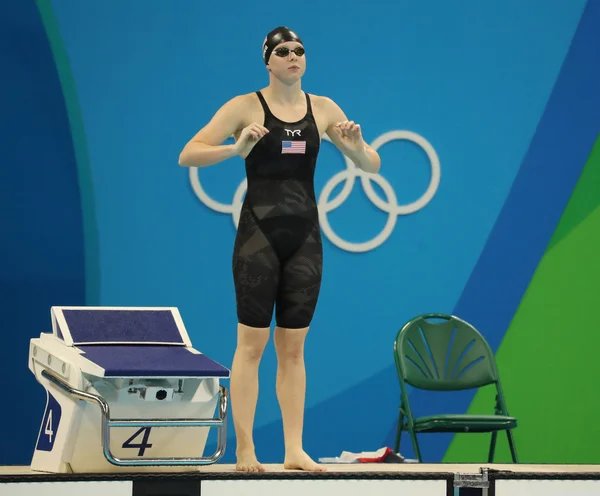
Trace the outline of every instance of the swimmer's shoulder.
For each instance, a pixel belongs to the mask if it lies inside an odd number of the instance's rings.
[[[334,101],[330,97],[322,95],[319,95],[307,92],[310,99],[312,107],[317,110],[325,111],[336,105]]]
[[[249,93],[239,94],[230,98],[223,106],[228,116],[236,122],[236,133],[253,122],[257,122],[262,120],[262,106],[255,91]]]
[[[332,119],[336,119],[339,112],[339,107],[335,101],[331,98],[327,96],[308,93],[311,103],[312,108],[315,115],[324,119],[328,122]]]
[[[228,107],[241,115],[245,115],[249,113],[255,112],[256,110],[261,108],[260,100],[258,98],[256,92],[248,92],[250,93],[239,94],[234,96],[226,102],[224,106]]]
[[[239,94],[231,97],[225,104],[225,106],[231,107],[235,108],[239,110],[250,107],[258,101],[255,91],[251,93]]]

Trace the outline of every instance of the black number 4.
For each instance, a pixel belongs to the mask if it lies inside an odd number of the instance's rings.
[[[122,448],[139,448],[138,456],[144,456],[145,450],[151,448],[153,445],[148,443],[151,427],[142,427],[137,431],[128,439],[123,443]],[[134,439],[139,436],[143,431],[143,437],[141,443],[137,444],[133,443]]]

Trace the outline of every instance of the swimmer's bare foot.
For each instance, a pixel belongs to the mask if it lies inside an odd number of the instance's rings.
[[[236,453],[237,460],[236,467],[236,471],[251,472],[264,472],[265,470],[256,457],[254,451],[242,452]]]
[[[309,471],[322,472],[327,471],[327,469],[315,462],[304,451],[300,451],[286,455],[284,462],[284,469],[291,469]]]

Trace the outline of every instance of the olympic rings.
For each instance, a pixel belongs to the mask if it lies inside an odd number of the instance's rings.
[[[421,147],[425,152],[430,162],[431,178],[427,188],[420,198],[409,204],[399,206],[395,192],[390,184],[382,175],[366,173],[354,165],[351,160],[344,156],[346,169],[335,174],[325,185],[318,199],[319,219],[323,233],[336,247],[350,252],[361,253],[373,250],[380,246],[389,238],[395,227],[398,216],[412,214],[425,207],[436,194],[441,178],[441,168],[438,156],[434,148],[426,139],[414,132],[402,130],[395,130],[383,134],[373,141],[371,146],[375,151],[393,140],[408,140]],[[343,239],[336,234],[329,223],[327,215],[345,202],[353,189],[356,178],[360,178],[361,184],[368,198],[380,210],[388,214],[388,219],[382,231],[373,238],[365,242],[353,243]],[[205,206],[217,212],[231,215],[236,229],[238,224],[243,201],[247,188],[247,179],[243,180],[235,191],[231,205],[217,202],[205,192],[200,182],[197,168],[190,168],[189,175],[191,185],[196,195]],[[374,191],[371,181],[377,183],[386,196],[385,201]],[[333,190],[345,180],[344,186],[335,198],[330,199]],[[326,134],[322,139],[331,142]]]

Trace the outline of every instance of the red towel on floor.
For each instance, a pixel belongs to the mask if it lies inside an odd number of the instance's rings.
[[[348,461],[354,461],[362,463],[402,463],[405,459],[399,454],[395,453],[392,449],[385,447],[373,452],[365,452],[357,453],[343,452],[340,459]]]

